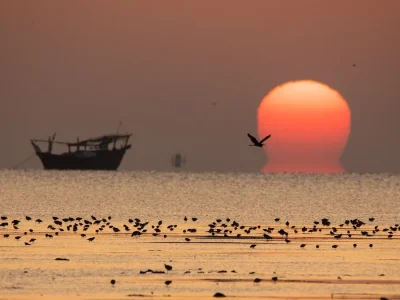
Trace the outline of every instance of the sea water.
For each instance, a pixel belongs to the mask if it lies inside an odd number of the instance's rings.
[[[145,297],[210,298],[218,291],[228,296],[259,298],[269,297],[290,298],[365,298],[378,299],[385,296],[391,299],[400,294],[400,232],[393,230],[399,222],[400,176],[388,174],[339,174],[333,175],[293,174],[153,172],[125,171],[112,172],[19,170],[2,170],[0,174],[0,214],[7,217],[8,226],[0,227],[0,299],[19,298],[40,298],[129,299]],[[141,237],[132,237],[136,217],[142,223],[149,222]],[[85,231],[75,217],[92,222],[102,220],[99,224]],[[366,224],[356,229],[345,220],[360,219]],[[75,219],[60,226],[54,224],[53,217]],[[213,235],[209,230],[214,221],[214,228],[220,228],[222,233]],[[287,241],[277,232],[280,228],[288,232]],[[321,226],[321,218],[329,219],[331,226]],[[15,219],[20,221],[15,230],[10,223]],[[164,264],[173,265],[173,270],[166,272]],[[265,240],[263,233],[268,233],[273,239]],[[73,224],[80,226],[76,233],[72,229]],[[173,280],[169,287],[164,284],[165,280]],[[149,269],[166,273],[143,272]],[[261,283],[253,283],[254,278],[261,278]],[[309,231],[317,221],[316,231]],[[59,261],[55,258],[67,258],[69,261]],[[88,242],[88,237],[96,237],[93,242]],[[111,279],[117,280],[114,286],[109,283]],[[104,225],[103,230],[96,232],[100,225]],[[343,235],[340,239],[333,236],[339,233]],[[114,232],[113,227],[119,228],[120,232]],[[368,230],[368,236],[360,233]],[[393,238],[387,238],[390,230]],[[44,223],[35,223],[40,218]],[[234,220],[239,226],[231,225]],[[379,231],[373,232],[376,225]],[[268,228],[274,228],[270,234]]]

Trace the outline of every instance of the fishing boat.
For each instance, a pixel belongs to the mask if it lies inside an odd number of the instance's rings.
[[[53,170],[117,170],[121,163],[126,151],[132,147],[128,144],[131,133],[125,134],[116,134],[104,135],[79,141],[79,137],[76,142],[67,142],[55,141],[56,134],[46,140],[32,139],[31,142],[36,154],[42,162],[44,169]],[[58,145],[67,147],[67,151],[57,154],[53,152],[53,146]],[[40,142],[47,144],[47,151],[43,151],[39,146]]]

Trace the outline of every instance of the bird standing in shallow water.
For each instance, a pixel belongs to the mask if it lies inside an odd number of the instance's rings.
[[[253,144],[248,146],[264,147],[262,146],[264,146],[263,142],[264,142],[272,136],[270,135],[266,136],[266,137],[259,141],[253,136],[248,133],[249,134],[247,134],[250,139],[251,140]]]
[[[172,270],[172,266],[170,265],[164,264],[165,268],[167,271],[171,271]]]

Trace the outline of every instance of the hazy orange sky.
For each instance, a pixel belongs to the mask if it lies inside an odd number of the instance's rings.
[[[11,167],[33,153],[29,138],[45,138],[57,131],[58,139],[67,140],[116,131],[119,120],[123,121],[122,131],[133,131],[133,146],[124,159],[121,169],[153,170],[171,170],[171,154],[181,151],[187,158],[187,169],[193,171],[259,171],[265,164],[264,152],[248,146],[247,132],[257,134],[257,108],[264,96],[277,84],[296,79],[313,79],[330,85],[345,97],[352,111],[352,130],[342,161],[346,170],[358,172],[400,172],[400,99],[399,92],[400,66],[400,0],[322,1],[318,0],[284,1],[253,0],[249,1],[99,1],[12,1],[0,0],[0,133],[2,138],[0,168]],[[38,158],[34,158],[23,166],[42,168]]]

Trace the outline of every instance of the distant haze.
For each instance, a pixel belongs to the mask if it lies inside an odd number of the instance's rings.
[[[171,156],[179,151],[187,158],[185,169],[190,171],[257,172],[266,164],[263,150],[248,146],[247,132],[257,134],[257,109],[264,96],[276,85],[295,79],[313,79],[327,84],[340,92],[349,104],[352,114],[351,134],[342,161],[346,170],[357,172],[400,172],[400,102],[399,89],[400,67],[400,0],[384,0],[325,1],[315,0],[289,1],[256,0],[248,1],[99,1],[26,1],[0,0],[0,123],[1,145],[0,168],[10,168],[33,153],[29,138],[46,138],[56,132],[59,140],[72,140],[117,131],[119,120],[124,121],[121,130],[133,132],[132,145],[123,161],[121,170],[172,170]],[[42,168],[38,158],[33,158],[22,166],[28,168]]]

